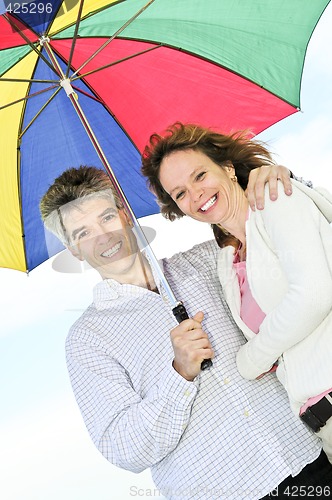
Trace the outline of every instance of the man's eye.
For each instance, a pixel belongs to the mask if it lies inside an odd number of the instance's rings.
[[[79,232],[78,238],[79,240],[82,239],[88,235],[88,231],[84,231],[80,233]]]
[[[116,218],[116,214],[109,214],[105,216],[103,220],[105,221],[103,222],[107,222],[111,221]]]

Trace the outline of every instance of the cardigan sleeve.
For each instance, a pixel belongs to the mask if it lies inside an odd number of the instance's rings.
[[[273,364],[280,355],[312,333],[330,312],[332,305],[332,286],[331,271],[320,235],[320,226],[327,223],[317,208],[305,194],[294,188],[292,196],[288,197],[281,190],[277,201],[270,202],[268,195],[265,209],[259,214],[262,218],[269,242],[278,258],[281,267],[288,281],[288,291],[275,309],[268,313],[261,325],[259,333],[240,349],[237,356],[237,363],[240,374],[245,378],[252,379],[269,370]],[[271,288],[273,283],[271,277]]]

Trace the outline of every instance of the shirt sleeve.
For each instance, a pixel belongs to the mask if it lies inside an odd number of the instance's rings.
[[[194,401],[199,383],[199,377],[193,382],[188,382],[175,371],[171,363],[163,368],[161,372],[156,374],[155,383],[144,396],[135,391],[126,370],[115,360],[98,348],[78,341],[71,341],[67,346],[67,361],[70,378],[75,396],[91,438],[101,453],[113,464],[133,472],[140,472],[166,457],[177,445],[188,424],[192,405]]]
[[[259,333],[240,349],[237,356],[238,369],[243,377],[252,379],[269,370],[280,355],[312,333],[330,312],[332,291],[331,273],[322,242],[319,227],[322,222],[318,210],[310,200],[298,190],[294,189],[293,195],[288,197],[281,190],[277,201],[273,202],[267,201],[267,206],[261,213],[268,236],[288,281],[288,290],[284,297],[275,309],[267,315],[260,327]]]

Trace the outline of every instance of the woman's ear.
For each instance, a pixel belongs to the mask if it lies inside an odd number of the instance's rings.
[[[229,161],[228,161],[224,163],[223,166],[225,170],[230,176],[234,176],[235,172],[235,168],[231,162]]]

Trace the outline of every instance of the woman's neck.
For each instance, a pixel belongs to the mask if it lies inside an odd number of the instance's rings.
[[[243,190],[239,186],[239,189],[236,193],[236,201],[231,208],[223,220],[218,225],[222,230],[226,231],[231,234],[242,243],[242,246],[245,247],[246,241],[246,222],[248,214],[249,204],[247,199],[244,194]]]

